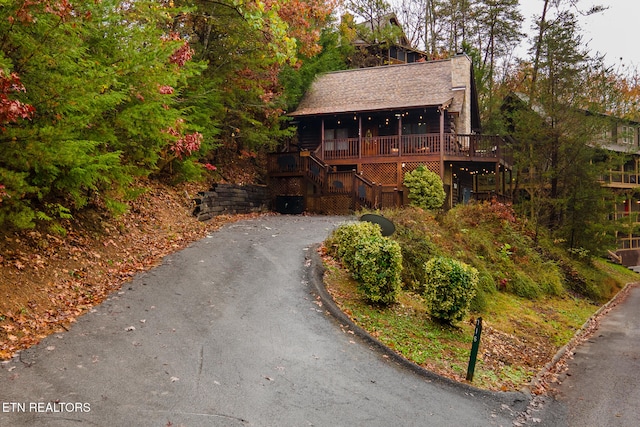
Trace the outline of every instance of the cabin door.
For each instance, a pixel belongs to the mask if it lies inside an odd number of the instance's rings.
[[[379,153],[378,138],[378,126],[369,126],[364,128],[363,148],[363,152],[365,156],[374,156]]]

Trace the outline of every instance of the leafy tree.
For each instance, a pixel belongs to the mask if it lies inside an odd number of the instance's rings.
[[[320,53],[312,57],[301,56],[301,66],[284,66],[279,77],[283,87],[283,95],[286,99],[286,109],[291,112],[297,105],[317,75],[328,72],[343,70],[347,68],[346,62],[348,57],[352,54],[353,48],[351,44],[340,42],[348,36],[343,33],[344,28],[336,29],[330,27],[323,30],[319,42],[322,48]]]
[[[180,3],[190,8],[190,12],[176,17],[176,25],[192,42],[196,58],[207,63],[207,67],[192,85],[186,104],[201,111],[194,119],[216,139],[213,148],[220,147],[219,151],[209,153],[209,159],[213,160],[227,152],[244,153],[272,149],[284,138],[292,134],[285,121],[284,113],[288,105],[280,78],[283,69],[296,69],[300,67],[299,57],[312,58],[322,49],[318,43],[321,30],[329,16],[333,4],[329,1],[315,0],[284,0],[272,2],[224,0],[219,2],[185,0]]]

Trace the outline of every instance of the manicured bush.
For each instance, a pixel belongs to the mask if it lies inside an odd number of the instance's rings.
[[[394,303],[401,288],[402,255],[399,244],[386,238],[371,237],[359,241],[356,251],[352,268],[353,277],[359,282],[359,286],[369,301],[377,303],[388,304]]]
[[[346,267],[353,265],[353,258],[355,255],[358,243],[370,236],[382,237],[380,226],[371,222],[361,221],[361,222],[345,224],[335,229],[325,243],[325,245],[333,255],[342,260]]]
[[[377,303],[388,304],[394,303],[401,288],[402,256],[399,244],[381,235],[381,231],[378,225],[367,222],[360,222],[341,226],[334,231],[326,243],[331,253],[340,258],[344,265],[350,272],[369,301]]]
[[[478,271],[474,268],[454,259],[443,257],[437,257],[428,261],[425,266],[427,281],[423,295],[429,308],[430,314],[433,318],[446,323],[452,323],[462,320],[469,310],[470,305],[476,293],[478,282]]]
[[[438,209],[443,205],[446,195],[440,176],[421,165],[416,169],[405,174],[404,179],[404,185],[408,190],[408,197],[412,205],[425,209]]]

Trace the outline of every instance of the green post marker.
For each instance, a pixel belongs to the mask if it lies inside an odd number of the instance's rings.
[[[483,318],[479,317],[476,322],[475,330],[473,340],[470,358],[466,378],[466,380],[471,382],[473,379],[475,367],[480,341],[482,329],[482,319]]]

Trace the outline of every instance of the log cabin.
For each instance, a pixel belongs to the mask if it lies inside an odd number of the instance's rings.
[[[472,200],[493,198],[506,199],[510,193],[511,158],[507,139],[499,136],[482,134],[471,60],[467,55],[458,55],[448,59],[355,69],[324,74],[317,77],[295,111],[289,113],[297,127],[297,142],[284,151],[270,156],[268,164],[271,188],[275,196],[276,209],[280,211],[327,213],[346,213],[366,206],[373,209],[400,206],[407,203],[407,193],[403,186],[404,174],[422,165],[441,176],[447,196],[445,208]]]

